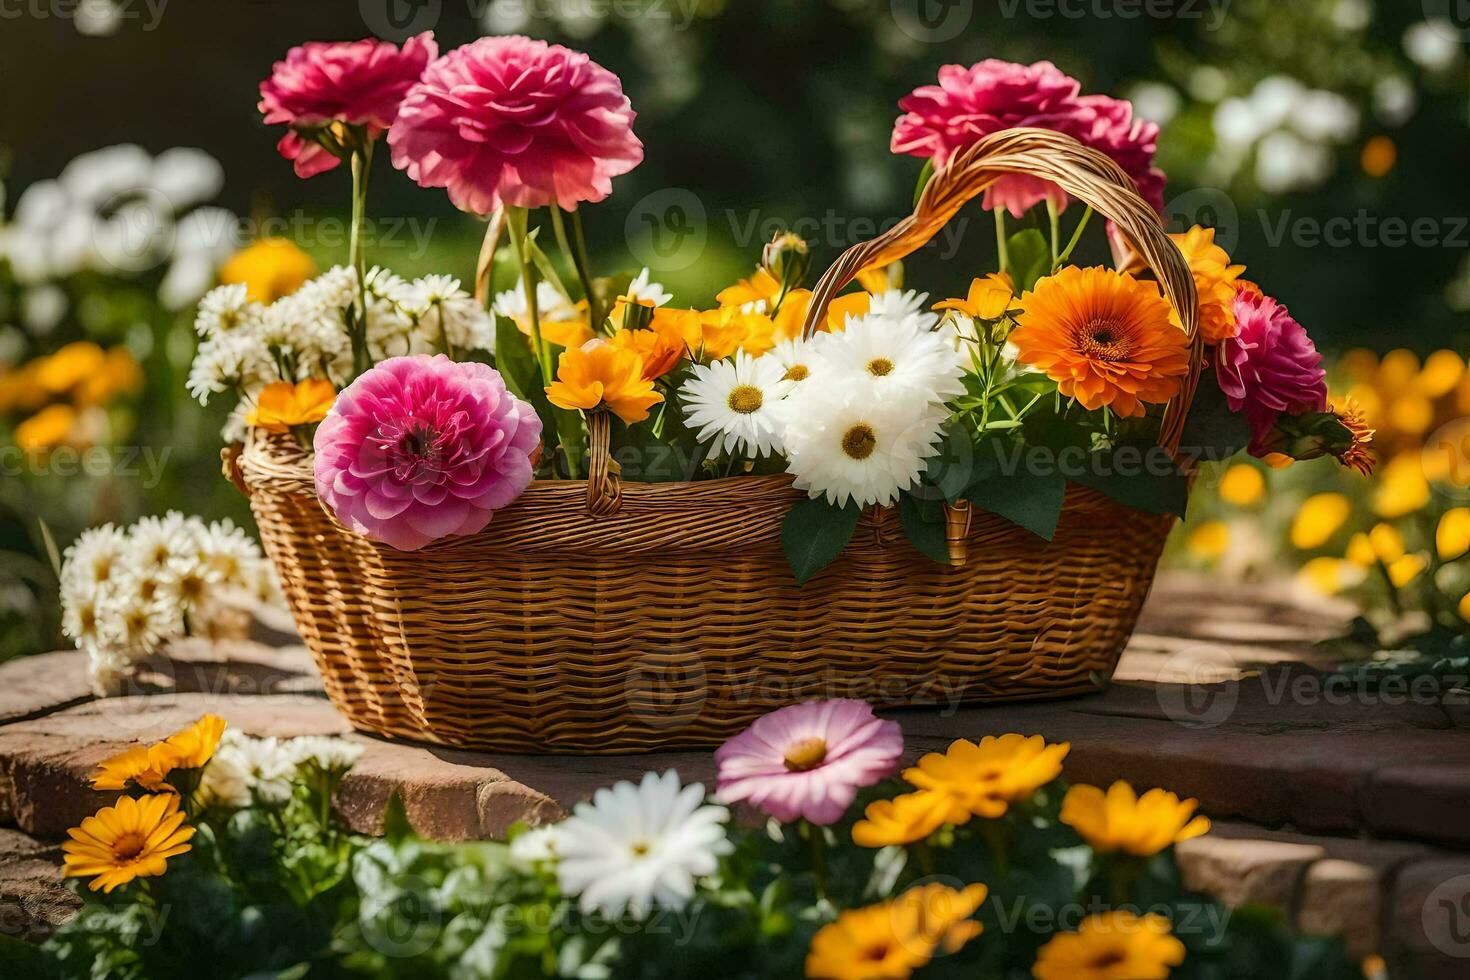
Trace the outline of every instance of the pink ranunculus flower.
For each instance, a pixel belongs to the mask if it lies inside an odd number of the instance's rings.
[[[1222,340],[1216,350],[1215,366],[1218,381],[1231,410],[1244,413],[1253,434],[1251,452],[1260,455],[1265,451],[1264,443],[1279,415],[1325,411],[1327,403],[1326,371],[1320,367],[1322,358],[1304,328],[1288,314],[1286,307],[1248,287],[1236,291],[1233,309],[1237,322],[1236,336]]]
[[[485,215],[502,205],[532,208],[555,204],[569,210],[582,201],[600,201],[611,193],[611,178],[631,171],[643,158],[643,145],[631,130],[635,114],[617,76],[580,53],[521,36],[487,37],[453,51],[431,65],[421,81],[409,93],[388,136],[394,165],[424,187],[445,187],[453,203],[464,211]]]
[[[801,817],[817,825],[829,825],[840,819],[855,798],[858,789],[877,783],[897,772],[904,743],[898,723],[877,718],[865,702],[845,699],[807,702],[782,708],[758,719],[751,726],[722,745],[715,754],[718,771],[717,799],[725,803],[748,801],[784,823]]]
[[[1113,158],[1136,183],[1142,195],[1156,210],[1163,211],[1164,174],[1152,166],[1158,127],[1134,119],[1130,103],[1101,96],[1081,96],[1079,83],[1047,61],[1027,66],[988,58],[970,67],[949,64],[939,70],[939,85],[922,86],[898,103],[904,114],[897,121],[891,139],[891,152],[932,159],[937,167],[943,167],[955,153],[1000,130],[1021,127],[1045,128],[1069,135]],[[1064,208],[1068,196],[1052,183],[1029,175],[1005,176],[986,189],[982,204],[988,209],[1004,208],[1017,218],[1044,199]]]
[[[456,362],[441,354],[395,357],[377,364],[342,391],[315,435],[315,478],[318,496],[346,527],[402,550],[415,550],[447,535],[476,533],[488,524],[494,512],[515,500],[533,479],[532,455],[539,444],[542,424],[532,408],[508,392],[498,372],[480,363]]]
[[[312,138],[315,133],[335,123],[366,127],[369,140],[374,140],[393,124],[406,93],[420,78],[439,52],[431,31],[409,39],[401,49],[392,44],[372,39],[338,43],[312,42],[291,49],[284,60],[275,63],[271,77],[261,83],[259,108],[267,124],[285,124],[290,127],[277,146],[282,155],[293,162],[298,176],[310,177],[338,166],[341,158]]]

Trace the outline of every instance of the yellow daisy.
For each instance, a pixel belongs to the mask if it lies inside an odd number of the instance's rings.
[[[1265,493],[1266,487],[1264,476],[1258,468],[1249,464],[1242,463],[1233,465],[1222,475],[1218,490],[1221,499],[1230,504],[1240,507],[1248,507],[1260,502]]]
[[[903,778],[919,789],[941,792],[951,797],[964,812],[993,819],[1004,814],[1009,804],[1029,797],[1039,788],[1060,775],[1063,761],[1070,748],[1068,742],[1050,745],[1040,736],[1024,736],[1012,733],[998,737],[986,736],[977,744],[963,739],[955,741],[945,753],[930,753],[920,759],[917,766],[904,771]]]
[[[152,792],[172,792],[173,788],[164,781],[173,767],[165,758],[155,758],[149,747],[140,745],[108,758],[99,764],[91,782],[92,788],[102,791],[125,791],[130,783]]]
[[[1153,913],[1140,917],[1131,912],[1119,910],[1089,916],[1081,922],[1077,933],[1058,933],[1040,949],[1031,973],[1036,980],[1165,980],[1173,968],[1183,963],[1186,951],[1183,943],[1171,935],[1171,925],[1165,917]]]
[[[223,718],[212,714],[206,714],[192,724],[168,737],[165,741],[154,746],[149,751],[155,765],[168,764],[171,768],[184,769],[195,769],[203,767],[214,755],[227,724]]]
[[[932,960],[937,950],[953,954],[982,932],[982,925],[971,918],[987,896],[986,885],[973,884],[960,891],[941,884],[933,883],[909,890],[890,902],[843,912],[836,921],[822,928],[813,938],[805,966],[805,976],[822,980],[903,980]]]
[[[860,846],[874,848],[907,844],[923,840],[948,823],[965,823],[972,815],[952,797],[942,792],[920,791],[899,796],[891,800],[876,800],[865,809],[864,819],[854,825],[852,835],[854,842]]]
[[[167,859],[188,852],[195,829],[183,825],[184,815],[178,808],[178,797],[170,793],[133,798],[124,796],[115,806],[104,808],[68,832],[71,839],[63,844],[65,877],[92,877],[89,888],[108,892],[137,878],[159,876],[165,872]]]
[[[1317,493],[1304,501],[1294,518],[1290,534],[1293,546],[1299,550],[1314,550],[1325,545],[1342,526],[1350,514],[1352,506],[1346,496],[1338,493]]]
[[[1193,816],[1198,805],[1196,800],[1181,800],[1174,793],[1154,788],[1139,797],[1126,781],[1118,780],[1105,793],[1100,788],[1086,785],[1072,786],[1064,799],[1060,819],[1075,830],[1098,853],[1122,852],[1141,857],[1151,856],[1172,845],[1207,833],[1211,822],[1203,816]]]
[[[1441,561],[1452,561],[1470,552],[1470,507],[1458,507],[1446,511],[1439,520],[1436,531],[1436,548]]]

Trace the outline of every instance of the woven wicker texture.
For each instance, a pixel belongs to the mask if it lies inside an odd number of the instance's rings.
[[[842,557],[802,588],[796,585],[779,544],[779,526],[799,494],[783,476],[659,484],[621,483],[605,463],[606,418],[591,420],[593,475],[589,482],[538,481],[478,535],[446,539],[417,552],[401,552],[344,529],[315,497],[311,457],[287,437],[253,438],[235,464],[303,638],[321,668],[331,700],[360,730],[474,749],[606,754],[717,744],[772,707],[814,697],[860,697],[882,706],[1056,697],[1089,691],[1110,674],[1134,626],[1172,520],[1127,509],[1090,490],[1070,485],[1057,533],[1050,543],[990,514],[957,507],[948,514],[952,564],[938,565],[913,550],[892,510],[870,510]],[[1193,282],[1153,215],[1110,161],[1061,136],[1020,131],[996,136],[962,155],[932,182],[910,220],[839,259],[817,289],[816,311],[859,269],[913,250],[999,172],[1046,175],[1118,223],[1149,259],[1194,329]]]

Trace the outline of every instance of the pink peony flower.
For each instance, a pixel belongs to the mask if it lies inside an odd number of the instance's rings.
[[[758,719],[750,727],[722,745],[715,754],[718,771],[717,799],[725,803],[748,801],[785,823],[802,817],[820,826],[838,821],[856,797],[857,790],[887,778],[897,771],[903,746],[899,724],[876,718],[868,704],[858,700],[830,700],[807,702],[782,708]]]
[[[1236,291],[1233,307],[1237,322],[1236,336],[1221,340],[1216,352],[1216,375],[1231,410],[1244,413],[1253,433],[1251,452],[1260,455],[1265,452],[1265,441],[1279,415],[1324,411],[1327,403],[1326,371],[1320,367],[1321,357],[1304,328],[1278,302],[1246,287]]]
[[[898,103],[905,114],[898,119],[892,135],[891,152],[933,159],[937,167],[945,165],[954,154],[996,131],[1019,127],[1045,128],[1067,134],[1113,158],[1137,184],[1141,193],[1156,210],[1163,211],[1164,174],[1152,166],[1158,129],[1152,124],[1134,120],[1130,103],[1101,96],[1079,96],[1079,83],[1047,61],[1027,66],[989,59],[968,67],[946,65],[939,70],[939,85],[922,86]],[[1005,176],[986,189],[982,204],[988,209],[1004,208],[1017,218],[1048,197],[1059,207],[1065,207],[1068,197],[1052,183],[1025,175]]]
[[[485,215],[502,205],[532,208],[555,203],[568,210],[583,201],[602,201],[611,191],[611,178],[631,171],[643,158],[643,146],[630,129],[635,116],[618,77],[580,53],[524,36],[487,37],[451,52],[431,65],[420,84],[411,90],[389,135],[394,164],[422,186],[446,188],[453,203],[464,211]]]
[[[532,480],[531,458],[541,436],[541,422],[531,407],[508,392],[498,372],[482,363],[454,362],[442,354],[395,357],[379,363],[343,390],[315,435],[315,479],[319,497],[346,527],[402,550],[415,550],[446,535],[476,533],[488,524],[494,511],[514,501]]]
[[[298,176],[305,178],[335,168],[342,159],[313,138],[316,132],[335,123],[366,127],[369,140],[375,139],[393,123],[405,94],[439,52],[431,31],[409,39],[401,50],[389,43],[371,39],[337,43],[313,42],[290,49],[285,60],[275,63],[271,77],[261,83],[259,107],[267,124],[285,124],[290,127],[277,146],[282,155],[293,162]]]

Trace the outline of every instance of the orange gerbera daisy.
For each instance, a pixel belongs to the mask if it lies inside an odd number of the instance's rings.
[[[194,828],[183,826],[184,819],[176,794],[121,798],[115,806],[104,808],[68,832],[72,839],[63,844],[65,877],[92,877],[89,888],[108,892],[137,878],[159,876],[165,873],[167,859],[190,851]]]
[[[247,423],[272,432],[284,433],[296,426],[313,424],[325,418],[335,399],[336,391],[331,382],[321,379],[308,379],[295,384],[282,381],[270,383],[257,396],[255,408],[247,415]]]
[[[800,336],[811,302],[811,291],[806,289],[795,289],[790,291],[774,318],[775,327],[774,336],[777,342]],[[817,329],[826,332],[839,332],[843,330],[848,316],[858,317],[867,313],[870,308],[872,297],[868,292],[852,292],[835,297],[829,304],[825,317]]]
[[[1010,334],[1020,362],[1038,367],[1056,382],[1062,394],[1074,398],[1090,411],[1109,406],[1123,418],[1143,415],[1145,403],[1165,403],[1177,393],[1188,368],[1188,338],[1171,320],[1171,307],[1154,285],[1102,267],[1086,268],[1069,267],[1039,281],[1034,290],[1023,295],[1019,327]]]
[[[648,380],[655,380],[662,377],[674,368],[685,355],[686,347],[679,333],[671,330],[639,329],[631,330],[624,329],[616,331],[609,339],[609,343],[615,347],[635,351],[643,360],[643,377]]]
[[[662,401],[664,397],[655,391],[653,382],[644,376],[644,361],[638,352],[596,340],[582,348],[567,350],[561,354],[556,381],[546,388],[547,398],[556,406],[571,410],[591,410],[604,406],[630,425],[647,419],[651,406]]]
[[[1233,308],[1235,294],[1240,285],[1237,281],[1247,268],[1243,265],[1232,265],[1229,254],[1214,241],[1215,229],[1194,226],[1184,233],[1170,236],[1189,265],[1198,292],[1200,309],[1199,329],[1206,344],[1213,345],[1236,334],[1236,320]]]

